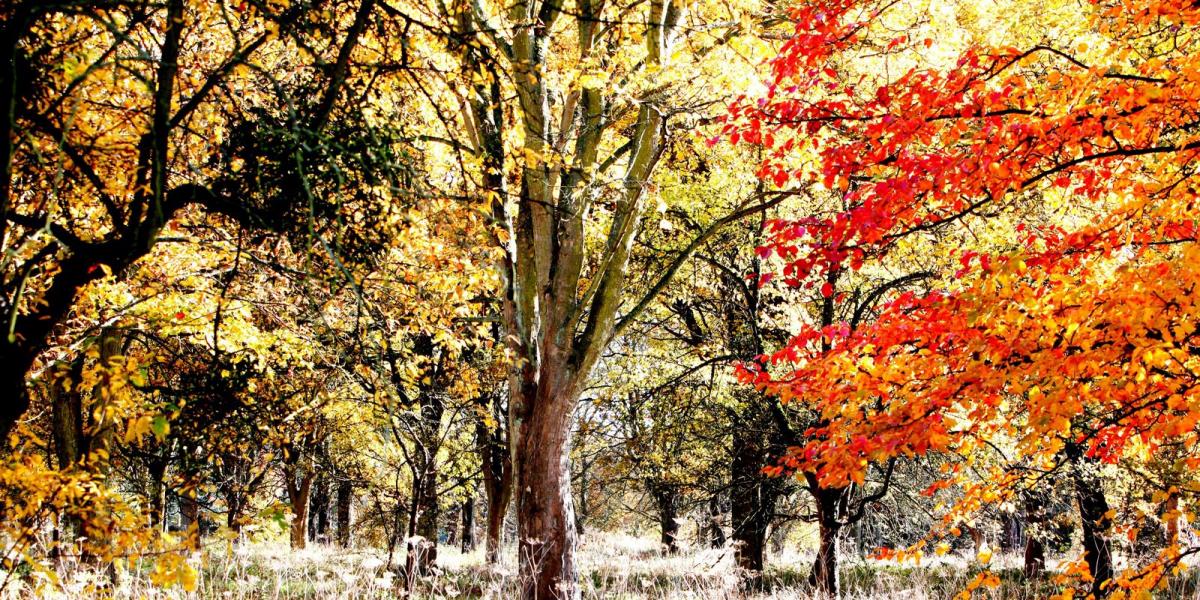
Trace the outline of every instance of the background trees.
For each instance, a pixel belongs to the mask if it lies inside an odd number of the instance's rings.
[[[1040,578],[1050,553],[1080,557],[1054,584],[1098,596],[1148,590],[1196,551],[1186,535],[1195,489],[1195,300],[1196,8],[1173,2],[1017,3],[995,12],[968,3],[814,0],[792,3],[399,2],[380,0],[9,2],[0,15],[0,318],[1,435],[0,534],[8,573],[75,560],[117,582],[128,558],[159,557],[156,578],[194,585],[187,556],[215,534],[240,543],[284,534],[295,549],[314,542],[381,547],[409,594],[439,573],[439,557],[482,508],[487,563],[500,563],[515,530],[521,595],[577,598],[576,528],[652,527],[665,555],[696,546],[725,545],[748,591],[765,583],[771,539],[811,544],[813,589],[837,593],[840,543],[852,534],[857,552],[909,559],[967,548],[986,566],[996,548],[1022,552],[1026,576]]]

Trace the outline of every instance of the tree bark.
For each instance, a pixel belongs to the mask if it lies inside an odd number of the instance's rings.
[[[188,489],[179,496],[179,506],[182,528],[186,535],[191,548],[196,549],[200,548],[201,526],[201,516],[200,505],[196,497],[196,489]]]
[[[1083,548],[1092,580],[1092,594],[1097,598],[1106,597],[1110,591],[1108,585],[1114,576],[1110,543],[1106,536],[1112,520],[1107,515],[1109,508],[1104,493],[1097,480],[1089,483],[1081,478],[1076,483],[1076,489],[1079,502]]]
[[[436,483],[436,470],[431,468],[426,471],[423,481],[417,491],[415,530],[415,536],[410,539],[409,555],[410,565],[409,572],[421,575],[427,575],[436,563],[437,557],[440,513]]]
[[[652,485],[652,492],[657,506],[660,528],[660,544],[666,554],[675,554],[678,550],[677,542],[679,526],[677,518],[677,499],[674,489],[666,486],[656,486]]]
[[[81,460],[85,451],[86,442],[84,438],[82,399],[75,389],[63,389],[63,384],[69,381],[76,385],[80,380],[83,364],[81,359],[77,359],[72,365],[66,377],[62,379],[55,377],[47,389],[47,396],[51,404],[52,426],[55,453],[59,470],[66,470]]]
[[[353,486],[351,482],[347,480],[341,480],[338,485],[336,495],[336,505],[337,531],[336,535],[338,547],[349,548],[351,541],[350,527],[351,525],[351,514],[353,498]]]
[[[733,437],[733,454],[731,464],[730,510],[732,525],[732,540],[734,545],[735,563],[743,579],[743,587],[750,591],[760,589],[765,562],[766,538],[778,495],[778,483],[761,472],[769,457],[762,429],[763,419],[758,419],[758,405],[749,405],[753,418],[747,422],[735,423]]]
[[[519,438],[522,447],[518,464],[518,480],[522,491],[518,498],[518,554],[522,594],[524,599],[580,599],[575,560],[576,536],[569,465],[570,429],[568,425],[575,399],[573,394],[568,401],[542,402],[537,405]]]
[[[1179,503],[1180,494],[1177,488],[1173,484],[1168,492],[1168,496],[1164,505],[1162,514],[1167,544],[1171,545],[1175,545],[1179,543],[1180,524]]]
[[[148,477],[150,484],[150,494],[148,510],[148,518],[151,529],[163,531],[165,524],[166,488],[165,475],[169,460],[168,455],[155,455],[150,458],[148,465]]]
[[[1023,573],[1027,580],[1031,580],[1037,578],[1043,572],[1045,564],[1045,555],[1044,546],[1041,541],[1032,536],[1028,536],[1024,550],[1023,561]]]
[[[575,517],[576,529],[577,536],[581,538],[585,535],[586,520],[589,513],[589,471],[590,463],[586,460],[584,460],[579,473],[579,483],[578,487],[579,495],[579,502]]]
[[[720,498],[715,494],[709,498],[707,518],[710,544],[711,548],[723,548],[726,542],[726,539],[723,527],[723,512],[720,506]]]
[[[817,517],[819,528],[819,546],[809,580],[820,597],[837,597],[840,590],[838,567],[838,544],[840,531],[842,526],[841,517],[843,502],[846,490],[842,488],[809,488],[814,497],[817,510]],[[815,477],[810,482],[810,486],[815,484]]]
[[[309,541],[321,543],[328,542],[330,499],[327,479],[323,476],[317,476],[314,481],[310,500],[308,533]]]
[[[461,537],[461,552],[466,553],[474,549],[476,544],[475,537],[475,499],[472,494],[461,504],[461,524],[462,528]]]
[[[311,488],[315,474],[311,468],[300,470],[297,466],[296,461],[286,462],[284,468],[286,489],[291,504],[292,518],[290,526],[290,532],[291,548],[296,549],[305,549],[307,541],[308,513]]]
[[[1091,594],[1096,598],[1106,597],[1111,590],[1109,585],[1114,575],[1111,547],[1107,534],[1112,524],[1109,508],[1100,477],[1094,471],[1096,464],[1086,456],[1082,447],[1074,443],[1068,443],[1064,449],[1071,463],[1071,476],[1073,480],[1079,508],[1084,556],[1092,579]]]
[[[512,460],[506,428],[493,426],[483,418],[476,420],[476,443],[481,461],[481,472],[486,505],[485,559],[488,564],[496,564],[499,560],[499,552],[505,517],[513,492],[513,477]],[[479,401],[491,414],[495,422],[505,422],[507,418],[501,395],[493,393],[480,396]]]
[[[487,496],[487,514],[485,548],[486,562],[491,565],[499,562],[499,550],[501,545],[506,512],[511,491],[501,496]]]
[[[423,386],[421,397],[421,417],[413,485],[413,514],[409,516],[415,524],[409,541],[406,573],[410,578],[415,575],[422,576],[428,574],[436,563],[437,557],[440,511],[439,498],[439,466],[436,459],[440,446],[441,420],[445,410],[442,396],[431,388]],[[433,357],[432,340],[423,337],[418,343],[418,352],[426,356]],[[430,368],[430,381],[438,381],[437,368]],[[424,344],[429,344],[429,348],[423,348]]]

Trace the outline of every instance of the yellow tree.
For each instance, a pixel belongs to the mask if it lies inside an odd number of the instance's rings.
[[[274,2],[8,2],[0,11],[0,219],[4,258],[0,268],[0,313],[7,332],[0,341],[0,380],[6,398],[0,405],[0,435],[6,435],[28,408],[24,376],[47,346],[52,332],[70,313],[79,289],[111,271],[120,274],[154,246],[167,222],[192,209],[224,215],[251,227],[268,227],[334,250],[371,241],[369,225],[355,235],[336,232],[339,219],[355,216],[344,208],[350,199],[380,201],[399,186],[376,185],[394,179],[399,162],[390,152],[388,133],[366,122],[363,110],[347,110],[343,92],[367,86],[358,61],[374,61],[387,47],[374,44],[371,58],[355,53],[372,15],[372,1],[328,11],[315,5]],[[322,24],[347,33],[338,40],[324,37]],[[357,188],[354,194],[340,195],[343,186]],[[274,72],[287,64],[288,76]]]
[[[651,180],[668,138],[704,116],[725,97],[727,87],[742,87],[747,69],[762,46],[745,42],[760,15],[758,5],[607,2],[518,1],[513,3],[467,2],[396,7],[395,12],[408,19],[414,40],[429,41],[425,60],[449,73],[440,83],[426,78],[415,82],[436,108],[430,111],[443,130],[429,136],[431,143],[445,147],[468,186],[467,192],[494,218],[495,242],[503,250],[496,263],[504,285],[499,313],[503,337],[511,356],[509,428],[517,493],[522,587],[525,598],[576,598],[579,594],[574,556],[575,533],[568,474],[571,414],[602,351],[660,292],[683,262],[717,229],[758,210],[755,205],[780,200],[752,196],[698,235],[656,280],[634,293],[629,253],[657,202]],[[414,53],[426,45],[413,43]]]

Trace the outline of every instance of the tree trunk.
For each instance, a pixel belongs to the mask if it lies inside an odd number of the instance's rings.
[[[52,426],[55,453],[59,470],[66,470],[83,458],[86,442],[84,438],[82,399],[75,389],[63,389],[63,385],[68,382],[75,384],[80,380],[83,363],[77,359],[63,378],[54,377],[47,389],[47,396],[51,404]]]
[[[315,474],[311,469],[306,469],[304,473],[299,473],[296,464],[292,463],[285,463],[285,485],[291,505],[292,519],[290,526],[290,532],[291,548],[296,549],[302,549],[306,547],[309,503],[311,488]]]
[[[773,482],[762,473],[766,455],[761,432],[755,427],[744,424],[734,428],[731,468],[732,482],[730,493],[730,508],[735,558],[735,563],[743,579],[743,586],[750,591],[761,588],[767,532],[774,510],[777,493]]]
[[[842,524],[840,517],[841,509],[846,490],[842,488],[831,489],[816,487],[816,479],[809,477],[810,491],[813,495],[817,509],[817,516],[819,527],[819,547],[809,579],[819,597],[838,597],[839,592],[838,555],[838,540]]]
[[[226,524],[230,531],[240,538],[244,523],[243,519],[243,515],[245,508],[245,498],[239,491],[230,489],[226,491]]]
[[[418,462],[413,484],[413,511],[409,518],[413,521],[412,535],[409,540],[406,573],[410,578],[415,575],[422,576],[428,574],[436,563],[440,512],[438,489],[439,480],[436,459],[439,444],[438,433],[442,411],[441,402],[425,402],[422,407],[424,418],[420,446],[417,450]]]
[[[1092,579],[1092,594],[1097,598],[1105,597],[1109,594],[1108,584],[1113,577],[1113,569],[1110,543],[1106,536],[1107,532],[1111,525],[1111,520],[1108,515],[1109,509],[1104,493],[1098,481],[1087,482],[1085,478],[1077,478],[1076,487],[1080,510],[1083,548]]]
[[[583,459],[579,476],[579,504],[575,514],[576,533],[581,539],[585,534],[585,522],[589,512],[589,484],[588,477],[590,464]]]
[[[63,378],[53,377],[45,390],[51,406],[53,445],[58,468],[63,471],[70,469],[82,460],[86,444],[83,429],[82,397],[75,389],[63,389],[63,384],[68,381],[79,382],[83,364],[81,359],[75,361]],[[60,515],[58,522],[61,532],[61,539],[72,547],[83,534],[82,524],[75,515]],[[19,379],[24,394],[24,378]],[[0,444],[4,441],[0,436]]]
[[[348,548],[350,544],[351,507],[353,499],[353,486],[351,482],[344,480],[339,482],[336,493],[337,545],[343,548]]]
[[[485,549],[486,563],[495,565],[499,559],[499,550],[505,517],[513,492],[512,458],[505,427],[490,426],[486,420],[481,418],[476,421],[476,443],[481,461],[482,480],[487,510]],[[493,393],[480,396],[479,401],[492,415],[497,422],[503,422],[506,418],[501,395]]]
[[[1162,517],[1164,522],[1167,544],[1172,545],[1178,544],[1179,540],[1180,522],[1181,516],[1179,512],[1179,494],[1178,490],[1175,486],[1171,486],[1163,510]]]
[[[657,505],[660,528],[660,544],[666,554],[675,554],[678,550],[677,542],[679,526],[677,518],[677,499],[674,489],[667,486],[660,486],[651,484],[651,491]]]
[[[1109,515],[1109,508],[1100,478],[1094,471],[1096,464],[1084,455],[1084,449],[1077,444],[1068,443],[1064,450],[1071,462],[1071,473],[1079,506],[1084,556],[1092,579],[1091,594],[1096,598],[1106,597],[1111,589],[1109,585],[1114,575],[1110,542],[1106,536],[1113,522]]]
[[[488,506],[487,515],[485,548],[486,560],[487,564],[496,564],[499,560],[499,550],[501,545],[503,530],[509,497],[512,491],[501,496],[488,496],[487,501]]]
[[[195,489],[188,489],[179,496],[179,506],[182,530],[186,533],[190,546],[194,549],[200,548],[200,538],[201,534],[200,527],[200,506],[196,497],[196,493]]]
[[[168,455],[160,456],[156,455],[151,457],[148,463],[148,477],[150,484],[150,494],[148,510],[148,518],[151,529],[162,531],[165,525],[166,488],[165,475],[168,464]]]
[[[570,426],[574,397],[569,401],[541,402],[534,409],[519,438],[521,447],[517,481],[522,491],[518,499],[518,544],[519,572],[521,576],[522,597],[528,600],[580,599],[575,560],[576,535],[569,464]]]
[[[708,527],[710,538],[710,546],[713,548],[720,548],[724,547],[726,540],[723,525],[723,512],[720,506],[720,498],[715,494],[709,498],[707,518],[708,518]]]
[[[461,552],[466,553],[474,549],[476,544],[475,539],[475,499],[472,494],[461,504],[461,522],[462,526],[461,539]]]
[[[319,475],[314,481],[312,494],[310,499],[308,535],[310,541],[321,543],[328,542],[329,517],[330,501],[327,478]]]
[[[1035,579],[1043,572],[1045,564],[1045,555],[1044,546],[1041,541],[1032,536],[1028,536],[1024,551],[1024,564],[1023,568],[1024,576],[1029,580]]]
[[[411,527],[405,571],[411,585],[413,575],[422,576],[428,574],[436,563],[440,516],[439,491],[439,468],[437,457],[441,442],[441,422],[445,409],[441,388],[449,383],[444,380],[436,344],[430,335],[420,335],[415,342],[415,352],[430,361],[424,370],[425,378],[419,389],[419,398],[421,416],[416,443],[413,479],[413,509],[410,515]]]

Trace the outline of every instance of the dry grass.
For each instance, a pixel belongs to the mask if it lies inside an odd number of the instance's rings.
[[[334,598],[355,599],[403,597],[408,590],[386,562],[386,554],[374,549],[343,550],[323,546],[292,552],[283,541],[232,546],[216,543],[190,559],[199,572],[198,589],[190,594],[177,588],[164,590],[151,585],[144,568],[137,565],[122,574],[112,596],[123,598],[162,598],[297,599]],[[590,536],[580,548],[579,563],[584,597],[624,599],[643,598],[748,598],[766,600],[812,598],[805,582],[812,555],[788,550],[772,557],[765,578],[767,591],[747,596],[740,594],[731,558],[726,551],[705,549],[664,556],[653,541],[621,535]],[[969,560],[953,556],[916,566],[849,559],[842,565],[844,597],[854,599],[880,598],[937,599],[953,597],[974,574]],[[516,569],[514,553],[509,551],[499,566],[484,565],[481,551],[462,554],[453,548],[441,547],[438,573],[413,583],[412,597],[458,599],[495,599],[516,597]],[[980,598],[1015,599],[1044,597],[1051,589],[1044,584],[1028,584],[1019,578],[1018,557],[998,555],[994,565],[1004,585],[975,596]],[[59,567],[60,589],[47,597],[70,598],[93,596],[109,578],[66,564]],[[37,578],[26,575],[23,592],[10,585],[6,597],[28,596]],[[1190,584],[1186,595],[1181,587],[1164,597],[1195,597]]]

